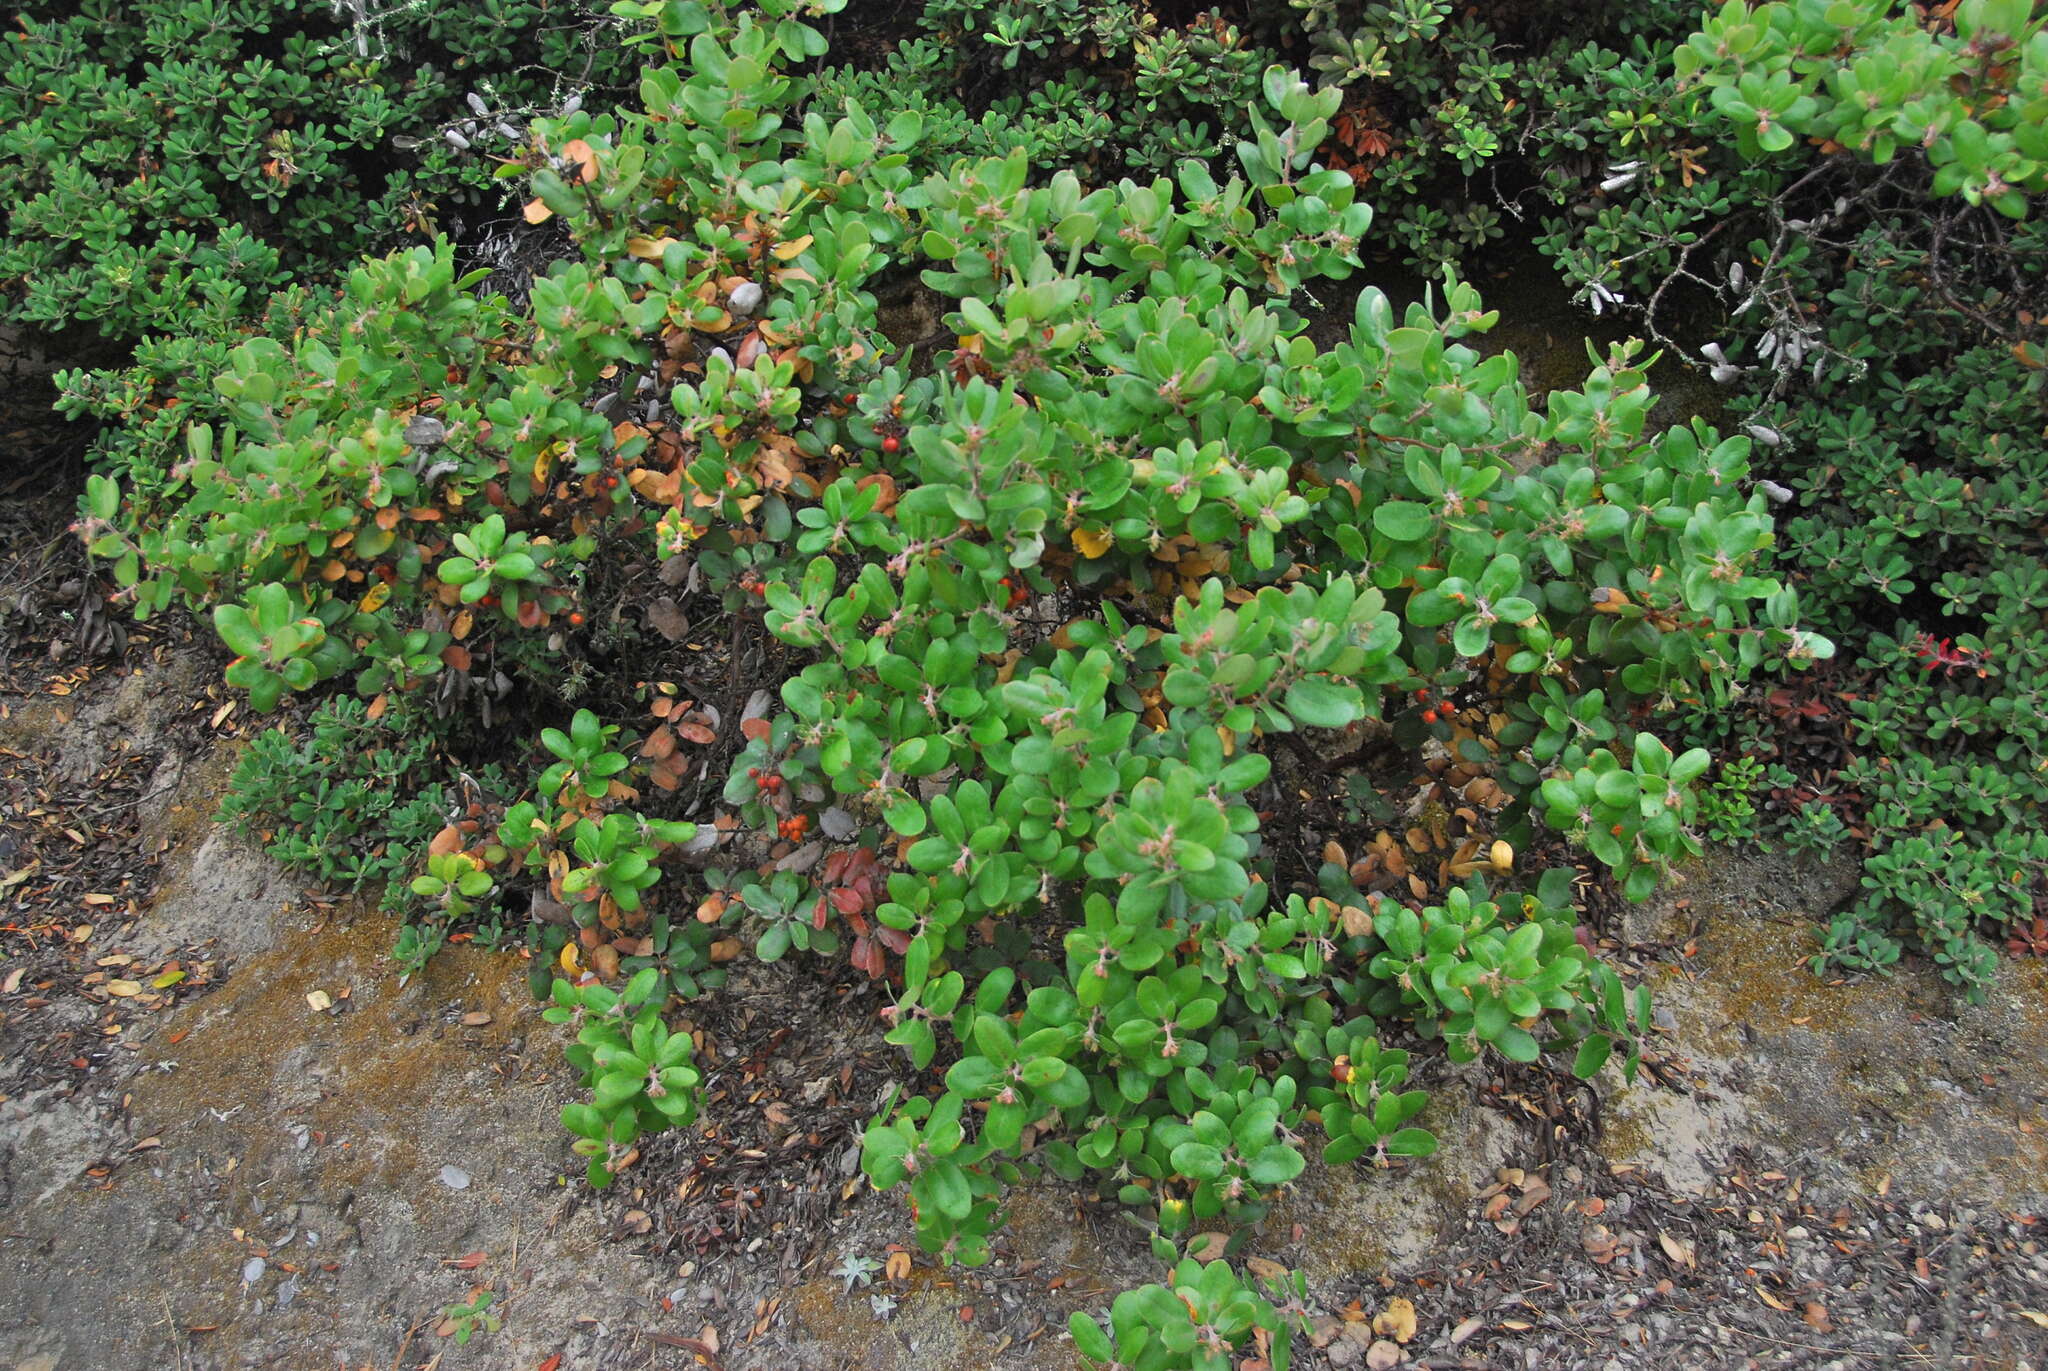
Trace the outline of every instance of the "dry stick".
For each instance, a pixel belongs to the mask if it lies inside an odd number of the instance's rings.
[[[405,1353],[408,1348],[413,1337],[425,1320],[414,1321],[412,1326],[407,1330],[391,1365],[390,1371],[398,1371],[402,1364]]]
[[[181,1338],[175,1317],[166,1292],[159,1291],[165,1312],[166,1325],[169,1329],[172,1345],[177,1355],[179,1371],[186,1371],[189,1365],[184,1342]]]

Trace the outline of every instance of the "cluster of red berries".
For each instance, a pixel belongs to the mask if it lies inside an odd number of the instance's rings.
[[[762,769],[757,767],[749,767],[747,773],[748,777],[756,783],[759,789],[772,793],[780,789],[784,784],[784,778],[775,773],[764,773]]]
[[[1454,709],[1448,699],[1434,698],[1427,688],[1419,688],[1414,693],[1414,700],[1423,707],[1422,718],[1426,724],[1435,724],[1441,720],[1447,722],[1453,717]]]
[[[799,814],[780,821],[777,825],[778,835],[791,842],[800,842],[809,826],[809,815]]]
[[[1000,579],[999,584],[1008,589],[1008,598],[1007,607],[1011,609],[1018,608],[1030,598],[1028,590],[1022,582],[1006,576]]]

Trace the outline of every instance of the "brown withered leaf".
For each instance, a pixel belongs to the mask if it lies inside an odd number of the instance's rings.
[[[674,600],[667,596],[661,596],[646,609],[646,619],[649,625],[671,642],[679,641],[688,631],[690,621]]]

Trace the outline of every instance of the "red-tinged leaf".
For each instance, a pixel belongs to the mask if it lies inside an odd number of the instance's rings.
[[[557,1371],[562,1362],[562,1356],[559,1352],[549,1357],[534,1370],[537,1371]]]
[[[864,935],[855,940],[850,955],[852,966],[875,979],[882,979],[887,973],[887,962],[878,944]]]
[[[875,929],[875,937],[892,952],[899,956],[905,954],[912,938],[908,931],[883,926]]]
[[[687,741],[706,746],[716,741],[716,732],[701,724],[692,722],[685,722],[677,726],[677,732]]]
[[[821,897],[816,903],[812,912],[812,925],[814,929],[822,931],[827,925],[829,917],[829,904],[827,898]]]
[[[457,826],[450,824],[440,830],[429,843],[429,855],[443,855],[461,851],[464,846],[463,835]]]
[[[453,1269],[466,1271],[478,1268],[488,1260],[487,1255],[481,1251],[473,1251],[458,1258],[444,1260],[442,1264]]]
[[[668,727],[661,727],[652,731],[639,749],[641,756],[658,759],[666,758],[675,752],[677,745],[674,734]]]
[[[858,914],[864,909],[865,901],[859,891],[844,886],[833,888],[827,892],[832,905],[842,914]]]
[[[762,718],[744,718],[741,723],[742,734],[748,741],[758,741],[767,739],[772,731],[772,726],[769,720]]]
[[[450,644],[441,651],[441,659],[446,666],[453,670],[466,672],[471,668],[472,660],[469,650],[461,644]]]

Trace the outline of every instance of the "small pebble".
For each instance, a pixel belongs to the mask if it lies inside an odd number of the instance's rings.
[[[460,1168],[451,1164],[444,1165],[440,1172],[440,1180],[448,1188],[459,1191],[467,1188],[471,1182],[471,1175]]]
[[[261,1257],[250,1257],[244,1263],[241,1270],[241,1276],[244,1284],[253,1284],[262,1278],[267,1269],[267,1262]]]
[[[757,283],[749,281],[736,286],[728,296],[728,307],[735,316],[744,316],[752,314],[761,304],[764,292],[761,286]]]

